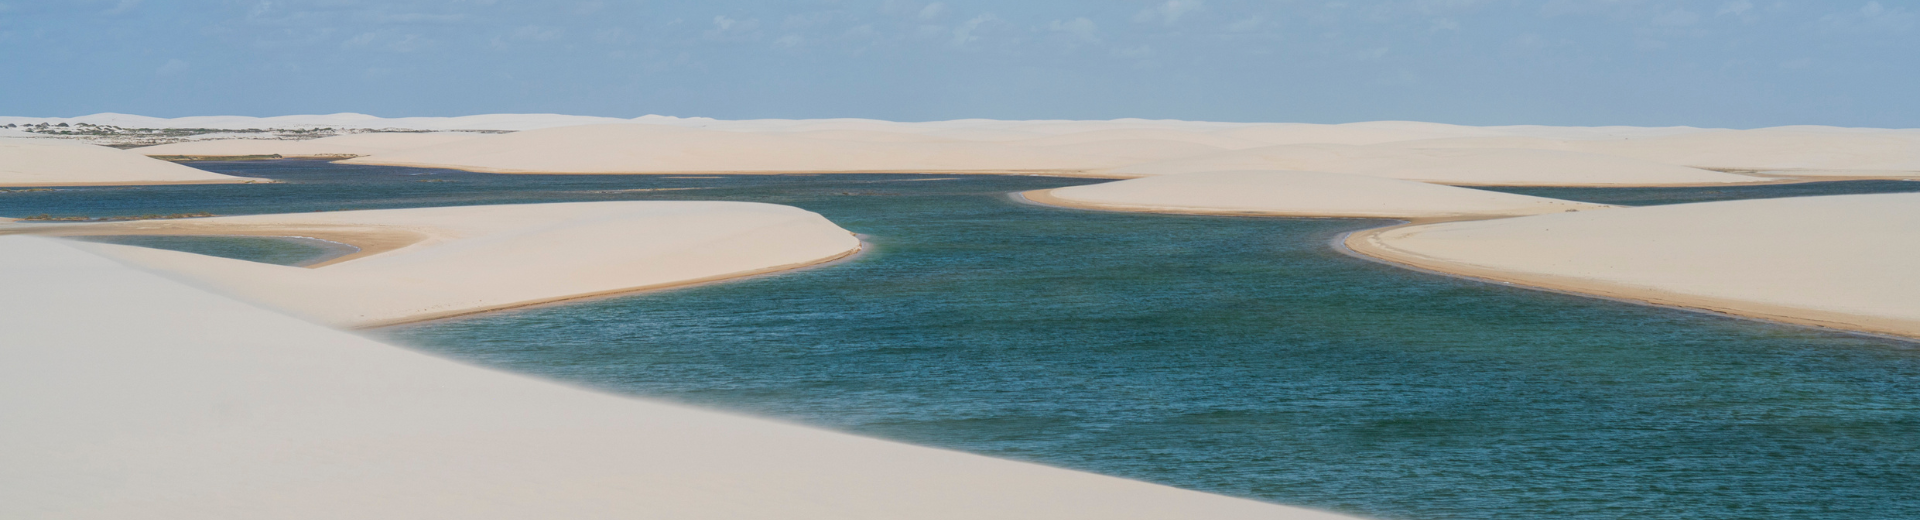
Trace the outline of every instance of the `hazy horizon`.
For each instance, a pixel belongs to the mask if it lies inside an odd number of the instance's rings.
[[[206,115],[270,116],[354,112],[393,118],[509,113],[547,113],[627,118],[650,114],[728,119],[849,117],[905,121],[964,119],[1177,119],[1213,121],[1334,123],[1399,120],[1475,125],[1674,126],[1742,128],[1807,125],[1920,128],[1920,102],[1907,86],[1920,79],[1920,14],[1902,3],[1735,0],[1656,2],[1631,0],[1312,2],[1173,0],[1116,2],[728,1],[675,4],[609,1],[533,2],[514,0],[252,0],[183,5],[135,0],[70,0],[29,4],[0,0],[0,70],[0,115],[70,117],[107,112],[163,117]]]

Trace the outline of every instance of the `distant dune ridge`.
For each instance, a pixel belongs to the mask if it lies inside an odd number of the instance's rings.
[[[0,271],[19,273],[0,297],[8,341],[0,341],[0,415],[8,421],[0,436],[0,517],[84,519],[246,519],[277,518],[424,519],[637,518],[811,520],[980,519],[1085,520],[1210,519],[1339,520],[1337,515],[1031,464],[915,446],[605,394],[453,362],[287,317],[83,251],[70,243],[32,237],[0,237]]]
[[[192,157],[278,156],[286,158],[339,158],[392,153],[430,146],[445,144],[478,137],[485,134],[437,132],[384,132],[352,134],[305,140],[233,139],[194,141],[136,148],[129,151],[151,156]]]
[[[56,139],[34,138],[0,138],[0,187],[112,185],[245,183],[256,180],[219,174],[150,158],[141,154],[100,146]]]

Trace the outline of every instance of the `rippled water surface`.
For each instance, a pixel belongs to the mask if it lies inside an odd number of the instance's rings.
[[[623,199],[726,199],[784,203],[814,210],[869,238],[869,252],[845,262],[773,276],[386,329],[382,336],[454,357],[622,392],[772,416],[863,434],[1386,519],[1606,518],[1920,518],[1920,349],[1910,343],[1545,293],[1410,272],[1341,255],[1328,245],[1343,233],[1383,224],[1379,221],[1168,216],[1077,211],[1021,205],[1003,194],[1090,181],[1033,177],[889,175],[695,178],[502,176],[286,161],[199,164],[217,171],[289,180],[279,185],[70,190],[0,196],[0,214],[106,215],[202,211],[224,214],[460,204]],[[1890,191],[1883,186],[1830,188],[1842,191]],[[1658,196],[1669,203],[1689,196],[1675,190]]]

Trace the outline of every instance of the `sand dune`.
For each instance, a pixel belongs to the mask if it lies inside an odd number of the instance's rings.
[[[1280,171],[1220,171],[1150,177],[1025,193],[1027,199],[1046,204],[1109,210],[1211,214],[1253,214],[1290,216],[1402,218],[1423,219],[1469,216],[1510,216],[1601,209],[1607,206],[1374,177],[1316,172]]]
[[[84,244],[80,247],[245,300],[330,325],[360,327],[420,320],[564,299],[747,275],[826,261],[858,250],[859,240],[817,214],[790,207],[756,203],[646,201],[477,206],[262,215],[32,228],[66,234],[173,234],[307,236],[362,246],[362,254],[312,268],[280,266],[163,250],[104,244]]]
[[[225,139],[221,140],[191,141],[130,149],[130,151],[149,156],[212,157],[259,156],[276,155],[288,158],[316,157],[335,158],[391,153],[460,141],[486,135],[475,133],[440,133],[388,132],[351,134],[308,140]]]
[[[682,519],[1338,519],[1334,515],[1047,467],[907,445],[609,395],[451,362],[262,310],[43,238],[0,236],[0,271],[25,274],[0,293],[0,318],[9,338],[0,344],[0,416],[8,418],[0,439],[0,515],[7,518],[158,519],[356,518],[373,519],[677,518]]]
[[[258,180],[217,174],[150,158],[140,154],[99,146],[63,140],[28,138],[0,138],[0,186],[56,186],[244,183]]]
[[[1459,185],[1560,186],[1590,185],[1648,186],[1767,182],[1771,179],[1697,169],[1628,158],[1571,151],[1517,148],[1452,148],[1428,149],[1385,146],[1283,145],[1193,156],[1167,161],[1131,165],[1105,171],[1122,176],[1160,175],[1229,170],[1298,170],[1334,172]]]
[[[1164,147],[1136,147],[1120,150],[1081,145],[1014,147],[970,141],[910,142],[853,141],[811,138],[779,133],[719,131],[656,125],[595,125],[535,130],[485,137],[409,151],[351,159],[345,163],[441,167],[500,173],[672,173],[705,172],[759,173],[822,172],[1038,172],[1071,173],[1158,158],[1219,150],[1191,143],[1174,143]]]
[[[1920,135],[1902,131],[1857,129],[1851,131],[1802,129],[1796,130],[1763,129],[1746,131],[1721,130],[1619,139],[1587,140],[1569,140],[1534,137],[1491,137],[1442,139],[1394,143],[1400,148],[1524,148],[1584,152],[1699,168],[1812,175],[1887,176],[1920,176]]]
[[[1920,257],[1920,194],[1834,196],[1702,203],[1413,226],[1355,235],[1348,244],[1364,253],[1425,268],[1551,288],[1717,310],[1786,321],[1920,337],[1920,272],[1913,269],[1911,259]]]

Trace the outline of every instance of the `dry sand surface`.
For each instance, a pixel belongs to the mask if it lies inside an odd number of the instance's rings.
[[[1782,174],[1909,177],[1920,176],[1920,133],[1892,130],[1823,131],[1802,128],[1737,131],[1724,130],[1618,139],[1569,140],[1522,136],[1442,139],[1396,143],[1396,146],[1415,148],[1522,148],[1571,151],[1608,155],[1674,165],[1721,170],[1777,172]]]
[[[1920,258],[1920,194],[1879,194],[1715,202],[1410,226],[1356,234],[1348,240],[1349,247],[1366,254],[1427,269],[1563,290],[1720,311],[1790,322],[1920,337],[1920,271],[1913,268],[1913,259]]]
[[[0,345],[0,417],[0,517],[15,519],[395,519],[664,518],[687,519],[1336,519],[1340,516],[1084,473],[908,445],[610,395],[459,364],[283,316],[44,238],[0,236],[0,271],[25,274],[0,293],[0,323],[9,339]]]
[[[487,134],[473,133],[384,132],[352,134],[308,140],[227,139],[219,140],[193,141],[130,149],[130,151],[149,156],[195,157],[280,156],[290,158],[312,157],[339,158],[391,153],[460,141],[482,136]]]
[[[262,215],[78,225],[44,225],[29,228],[42,233],[305,236],[362,246],[362,254],[310,268],[282,266],[155,249],[107,244],[77,244],[88,250],[247,301],[332,326],[363,327],[435,318],[579,297],[677,285],[782,270],[831,260],[857,251],[860,240],[817,214],[791,207],[757,203],[648,201],[476,206]]]
[[[228,116],[163,119],[116,114],[70,118],[0,117],[0,123],[89,123],[151,128],[343,128],[441,130],[524,130],[520,134],[482,137],[463,143],[352,143],[350,136],[277,150],[261,143],[189,143],[145,151],[165,155],[363,156],[356,163],[455,168],[499,173],[765,173],[810,172],[1045,173],[1120,177],[1243,169],[1303,170],[1361,174],[1460,185],[1676,185],[1766,181],[1732,173],[1758,172],[1777,177],[1920,177],[1920,131],[1806,126],[1743,130],[1690,128],[1501,126],[1481,127],[1401,121],[1338,124],[1242,123],[1128,119],[1097,121],[975,119],[908,123],[860,119],[778,120],[723,120],[653,116],[625,119],[539,114],[499,114],[446,118],[380,118],[359,114],[249,118]]]
[[[58,186],[244,183],[256,180],[218,174],[150,158],[140,154],[111,148],[63,140],[35,138],[0,138],[0,186],[20,187],[33,186]]]
[[[1569,151],[1516,148],[1453,148],[1425,149],[1384,146],[1282,145],[1195,156],[1167,161],[1132,165],[1105,171],[1120,176],[1160,175],[1229,170],[1295,170],[1335,172],[1457,185],[1528,186],[1631,186],[1686,185],[1774,182],[1774,179],[1724,173],[1629,158]]]
[[[1221,171],[1158,176],[1024,193],[1025,197],[1038,203],[1095,209],[1154,212],[1333,217],[1367,217],[1424,219],[1472,216],[1510,216],[1601,209],[1608,206],[1375,177],[1317,172],[1281,171]]]

